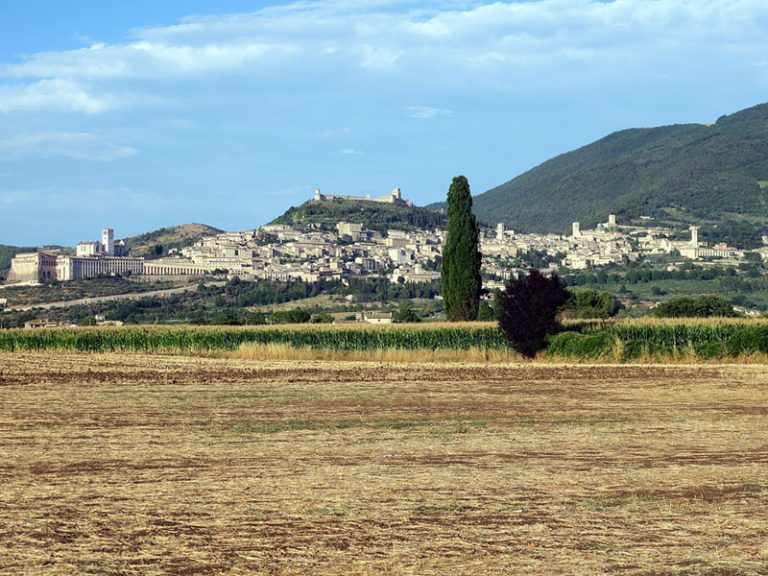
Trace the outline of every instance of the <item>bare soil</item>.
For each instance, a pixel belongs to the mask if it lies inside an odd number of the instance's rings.
[[[62,575],[335,574],[499,574],[768,575],[768,366],[610,366],[405,364],[309,362],[268,362],[184,357],[47,353],[0,354],[0,574]]]

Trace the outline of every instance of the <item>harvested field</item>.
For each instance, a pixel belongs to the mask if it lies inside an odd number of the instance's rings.
[[[768,574],[768,368],[761,366],[561,366],[549,364],[496,365],[270,362],[165,356],[0,352],[0,573],[57,575],[262,574],[554,574],[705,575]]]

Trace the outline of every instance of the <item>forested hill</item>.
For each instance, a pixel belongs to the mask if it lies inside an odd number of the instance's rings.
[[[763,104],[722,118],[712,125],[687,124],[617,132],[577,150],[556,157],[500,186],[474,197],[474,210],[480,220],[488,224],[502,222],[521,231],[565,231],[572,221],[581,221],[584,228],[606,219],[608,213],[617,213],[620,222],[647,216],[679,222],[698,221],[750,220],[759,223],[768,216],[768,104]]]
[[[333,230],[338,222],[343,221],[354,223],[363,223],[367,229],[384,232],[388,229],[410,230],[415,228],[432,229],[438,227],[445,227],[446,217],[444,213],[426,208],[355,200],[338,199],[321,202],[309,201],[297,207],[293,207],[269,224],[282,224],[298,226],[319,226],[324,229]]]

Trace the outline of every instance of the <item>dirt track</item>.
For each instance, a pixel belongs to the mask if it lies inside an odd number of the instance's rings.
[[[45,353],[0,356],[0,574],[643,574],[768,574],[768,369],[763,367],[525,366],[392,365],[353,363],[267,363],[190,358]]]

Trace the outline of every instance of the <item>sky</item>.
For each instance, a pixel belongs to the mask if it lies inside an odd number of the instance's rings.
[[[581,147],[616,130],[681,123],[709,123],[724,115],[768,101],[768,3],[763,0],[544,0],[486,2],[471,0],[396,0],[316,1],[181,0],[109,2],[102,0],[29,0],[4,3],[0,29],[0,244],[35,246],[97,239],[102,227],[111,227],[122,237],[187,222],[200,222],[228,230],[253,229],[310,198],[315,187],[329,194],[386,195],[396,186],[419,206],[443,200],[453,175],[466,174],[474,194],[482,193],[557,155]]]

